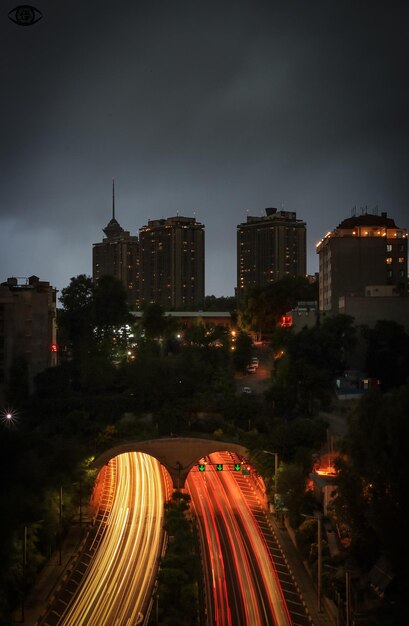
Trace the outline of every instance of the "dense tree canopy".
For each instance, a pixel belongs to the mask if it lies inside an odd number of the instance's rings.
[[[121,281],[112,276],[103,276],[95,286],[90,277],[80,275],[71,279],[69,286],[62,290],[60,300],[62,307],[58,312],[59,345],[66,343],[82,385],[91,372],[95,372],[95,359],[104,368],[102,361],[106,358],[112,358],[117,353],[125,350],[126,339],[121,329],[128,320],[128,308],[126,291]]]
[[[355,345],[355,330],[352,324],[353,320],[350,316],[340,315],[333,318],[326,318],[322,324],[311,328],[305,328],[296,334],[289,332],[286,342],[286,346],[282,356],[276,363],[276,367],[273,374],[272,385],[268,395],[275,404],[275,409],[278,414],[290,415],[299,414],[312,415],[321,406],[329,403],[333,393],[335,376],[342,374],[348,366],[347,356],[353,349]]]
[[[409,457],[407,453],[407,443],[409,439],[409,386],[404,386],[392,393],[385,395],[375,392],[365,395],[351,418],[349,430],[344,446],[344,454],[339,463],[338,495],[335,503],[338,520],[346,524],[352,539],[352,550],[360,562],[371,566],[380,554],[386,554],[392,562],[397,572],[406,567],[409,557],[409,543],[407,526],[409,517],[409,499],[407,485],[409,473]]]
[[[252,353],[252,341],[250,336],[246,333],[242,331],[238,335],[235,344],[235,349],[233,355],[234,364],[237,370],[245,371],[247,366],[249,365]]]
[[[239,324],[244,330],[258,334],[270,334],[279,321],[281,316],[293,308],[300,301],[316,301],[318,298],[318,284],[309,282],[307,278],[301,277],[288,277],[275,282],[265,287],[255,287],[249,290],[239,308]]]
[[[398,387],[409,381],[409,336],[404,330],[402,326],[391,320],[381,320],[371,329],[367,328],[362,331],[368,343],[366,365],[367,372],[370,377],[379,379],[383,392]]]

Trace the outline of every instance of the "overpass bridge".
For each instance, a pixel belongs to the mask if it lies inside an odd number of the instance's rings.
[[[127,452],[142,452],[150,455],[157,459],[169,472],[175,489],[183,489],[188,474],[191,469],[201,458],[214,452],[223,451],[235,452],[241,457],[246,457],[250,454],[245,447],[239,444],[207,439],[174,437],[139,441],[128,441],[112,447],[103,452],[94,460],[93,465],[98,469],[102,468],[111,458]]]

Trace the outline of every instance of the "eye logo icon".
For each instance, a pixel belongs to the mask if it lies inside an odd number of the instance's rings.
[[[41,12],[33,6],[27,5],[20,5],[10,11],[8,14],[9,19],[15,23],[20,26],[30,26],[34,24],[40,20],[43,16]]]

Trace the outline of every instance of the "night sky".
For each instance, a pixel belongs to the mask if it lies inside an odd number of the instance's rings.
[[[352,214],[350,210],[387,211],[400,227],[409,228],[408,194],[409,112],[408,30],[405,15],[406,2],[285,0],[268,2],[151,0],[139,1],[52,0],[32,2],[44,17],[33,26],[19,26],[8,19],[8,12],[18,6],[18,2],[1,2],[0,25],[1,88],[0,282],[11,276],[23,277],[35,274],[62,290],[76,274],[92,272],[92,244],[102,240],[102,231],[112,216],[111,181],[115,177],[117,218],[122,227],[134,234],[151,219],[177,215],[194,216],[206,226],[206,294],[233,295],[236,284],[236,226],[249,215],[262,215],[266,206],[293,211],[307,223],[308,274],[319,269],[315,245],[322,236]]]

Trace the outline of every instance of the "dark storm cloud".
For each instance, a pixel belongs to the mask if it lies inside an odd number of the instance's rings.
[[[134,233],[150,218],[192,213],[206,225],[207,293],[232,294],[235,286],[235,226],[246,218],[246,210],[258,215],[265,206],[283,206],[307,222],[310,273],[318,268],[313,244],[349,214],[352,206],[385,209],[402,226],[407,227],[408,106],[408,53],[402,2],[387,8],[379,2],[177,2],[146,3],[48,2],[36,3],[45,17],[33,27],[20,29],[4,17],[0,24],[1,45],[0,60],[3,90],[0,157],[2,170],[0,193],[0,276],[36,273],[63,288],[73,274],[91,271],[91,248],[111,216],[111,176],[117,180],[117,216],[122,226]]]

